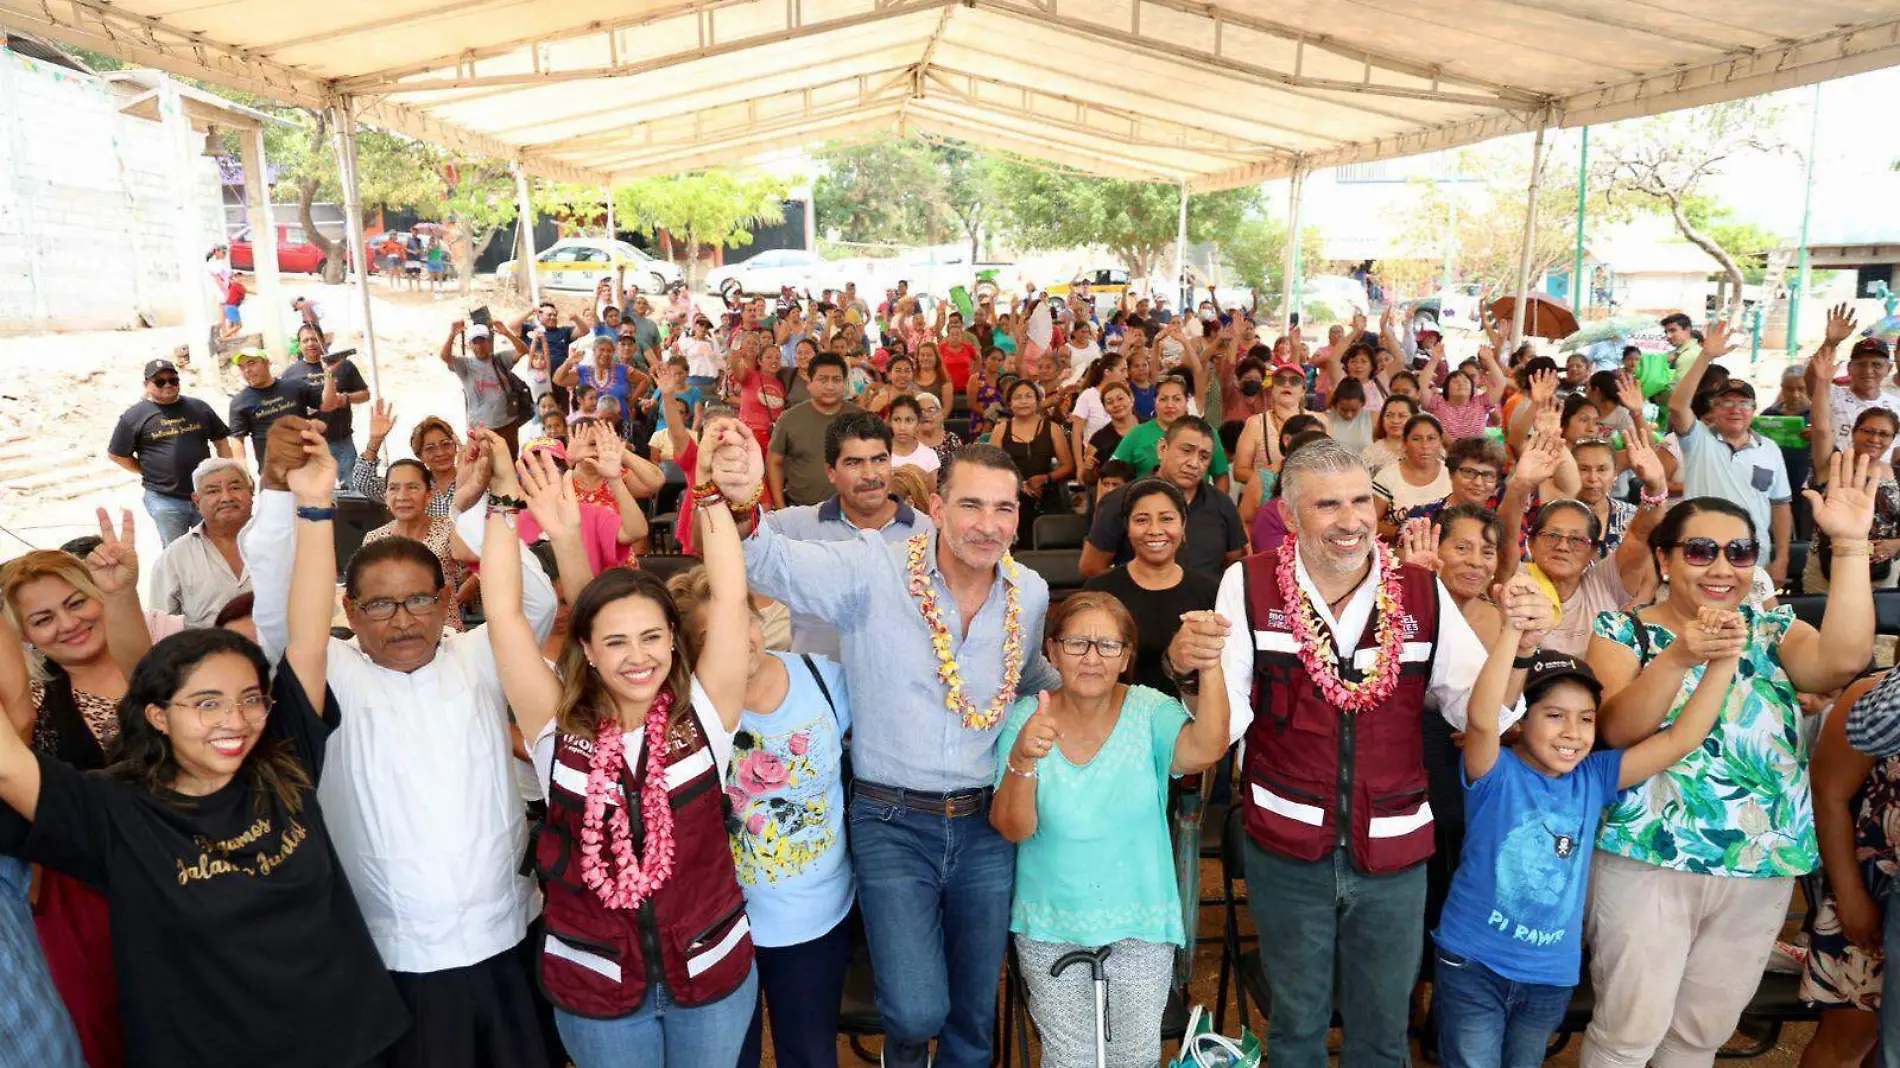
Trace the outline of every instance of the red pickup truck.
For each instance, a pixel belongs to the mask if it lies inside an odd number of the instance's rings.
[[[320,273],[326,257],[318,246],[310,242],[303,227],[296,225],[277,225],[277,257],[279,271],[289,273]],[[229,247],[231,264],[235,270],[254,271],[254,256],[250,227],[245,227],[232,238]]]

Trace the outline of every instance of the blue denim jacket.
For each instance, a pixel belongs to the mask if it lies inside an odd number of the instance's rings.
[[[827,622],[839,630],[843,662],[853,700],[852,765],[857,778],[904,789],[943,792],[991,786],[995,779],[996,744],[1002,721],[987,730],[968,729],[947,707],[928,628],[908,587],[906,544],[884,544],[876,531],[861,531],[855,540],[819,543],[793,540],[764,522],[743,543],[749,586],[800,614]],[[999,568],[998,583],[959,643],[960,611],[937,566],[937,534],[931,533],[925,558],[969,699],[978,709],[988,705],[1003,677],[1005,582],[1017,587],[1025,657],[1017,693],[1031,694],[1060,687],[1060,678],[1040,651],[1049,598],[1045,581],[1028,567]]]

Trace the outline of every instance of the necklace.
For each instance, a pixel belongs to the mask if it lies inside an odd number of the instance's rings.
[[[996,726],[1015,697],[1022,670],[1023,633],[1019,593],[1014,582],[1006,582],[1004,625],[1004,674],[996,694],[984,709],[976,709],[965,693],[962,672],[927,569],[929,534],[912,536],[906,543],[909,593],[917,600],[920,613],[930,633],[931,644],[939,663],[937,677],[946,688],[945,705],[969,729],[986,730]],[[1000,563],[1013,580],[1018,565],[1007,551]]]
[[[1319,625],[1312,604],[1300,588],[1296,576],[1296,543],[1290,539],[1279,548],[1276,574],[1282,599],[1287,609],[1288,625],[1302,665],[1330,704],[1346,712],[1368,712],[1380,706],[1395,690],[1399,676],[1399,658],[1404,641],[1397,625],[1401,594],[1400,567],[1395,554],[1384,553],[1375,604],[1378,619],[1375,635],[1378,656],[1359,683],[1347,683],[1339,674],[1336,650],[1330,636],[1319,635]]]
[[[589,769],[582,823],[580,868],[583,881],[609,909],[624,910],[637,908],[659,891],[671,875],[675,852],[674,825],[663,754],[668,714],[672,704],[672,692],[663,688],[650,706],[644,725],[646,748],[646,773],[640,797],[646,854],[636,861],[632,841],[629,797],[614,807],[612,817],[605,817],[606,803],[624,765],[624,731],[616,719],[599,730]],[[612,864],[602,855],[604,842],[612,856]]]

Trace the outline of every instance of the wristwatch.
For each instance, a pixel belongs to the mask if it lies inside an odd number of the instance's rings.
[[[1199,669],[1186,672],[1178,672],[1170,658],[1164,653],[1162,666],[1164,671],[1180,692],[1185,695],[1198,695],[1200,688],[1200,674]]]

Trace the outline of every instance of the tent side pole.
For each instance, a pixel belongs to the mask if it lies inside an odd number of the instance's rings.
[[[1301,285],[1301,244],[1300,240],[1303,187],[1306,174],[1306,167],[1303,161],[1296,164],[1291,176],[1283,269],[1283,286],[1286,294],[1281,321],[1281,333],[1290,333],[1294,316],[1298,314]]]
[[[1545,124],[1541,121],[1534,140],[1523,237],[1520,253],[1519,274],[1511,340],[1513,348],[1523,340],[1530,293],[1538,201],[1542,185],[1542,169],[1545,139]]]
[[[1577,220],[1573,261],[1571,296],[1572,310],[1580,315],[1584,306],[1584,298],[1587,292],[1583,276],[1585,253],[1585,232],[1587,212],[1588,168],[1590,127],[1582,127],[1578,179]]]
[[[164,75],[158,94],[159,112],[172,162],[166,169],[171,180],[169,201],[178,280],[177,289],[189,352],[196,367],[215,373],[210,337],[213,324],[207,289],[206,255],[208,247],[198,193],[195,167],[201,156],[202,137],[195,130],[175,80]]]
[[[1175,273],[1179,295],[1178,311],[1183,315],[1187,312],[1192,300],[1187,279],[1187,267],[1186,250],[1188,231],[1189,187],[1184,179],[1179,187],[1179,214],[1175,260]]]
[[[533,230],[534,226],[534,217],[526,172],[517,162],[513,168],[518,202],[517,229],[520,252],[517,271],[525,275],[525,288],[531,304],[539,306],[538,277],[535,260],[536,254]]]
[[[269,181],[263,129],[261,125],[256,128],[238,131],[244,177],[244,197],[248,222],[253,239],[253,266],[258,298],[251,307],[258,313],[265,348],[280,365],[287,357],[288,351],[282,312],[284,306],[277,254],[276,228]],[[258,240],[257,235],[274,235],[271,240]]]
[[[357,132],[353,98],[343,97],[333,108],[338,140],[338,163],[345,201],[345,218],[350,268],[355,276],[352,285],[360,301],[362,344],[368,359],[372,392],[381,397],[377,345],[372,322],[372,297],[368,283],[368,270],[358,177]]]

